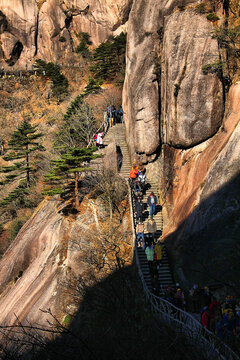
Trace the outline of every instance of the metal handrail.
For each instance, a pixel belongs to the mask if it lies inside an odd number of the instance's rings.
[[[132,192],[130,187],[128,184],[130,210],[132,229],[132,244],[134,249],[134,253],[139,275],[141,280],[144,292],[147,299],[150,304],[152,312],[156,313],[159,317],[159,318],[179,332],[185,334],[190,342],[204,349],[206,354],[209,359],[230,360],[240,360],[239,356],[227,345],[213,333],[207,329],[197,320],[190,314],[178,308],[166,300],[150,292],[146,284],[141,267],[137,249],[136,246],[136,234],[134,221],[133,200]]]

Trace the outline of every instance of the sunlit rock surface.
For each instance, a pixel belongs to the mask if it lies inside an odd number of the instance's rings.
[[[82,0],[67,0],[63,1],[57,0],[15,0],[11,1],[5,0],[0,0],[0,39],[1,43],[0,52],[0,66],[6,69],[27,69],[31,68],[35,58],[40,58],[46,61],[51,61],[65,63],[80,41],[78,36],[80,32],[85,32],[90,35],[93,46],[97,46],[111,35],[117,34],[124,30],[125,32],[132,0],[120,0],[116,1],[108,0],[92,0],[88,1]]]

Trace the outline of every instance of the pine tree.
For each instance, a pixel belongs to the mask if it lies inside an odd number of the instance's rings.
[[[3,166],[0,170],[0,172],[6,174],[5,178],[1,182],[0,180],[0,185],[4,186],[10,183],[16,182],[16,188],[10,192],[7,197],[0,202],[0,206],[2,207],[6,206],[14,201],[21,202],[28,193],[28,189],[30,185],[30,174],[32,170],[31,161],[31,154],[37,151],[42,151],[44,150],[43,146],[39,144],[38,139],[44,135],[41,133],[37,133],[37,126],[33,126],[25,119],[20,126],[14,131],[8,143],[8,149],[7,154],[2,158],[6,161],[11,161],[18,160],[12,164],[8,166]]]
[[[88,165],[91,160],[101,157],[101,155],[93,153],[98,149],[96,147],[82,148],[80,149],[75,147],[73,148],[69,148],[67,152],[61,156],[61,158],[52,162],[54,167],[46,177],[45,182],[50,184],[50,188],[44,190],[42,195],[47,195],[52,196],[56,194],[62,194],[67,188],[75,201],[75,206],[77,210],[79,207],[79,187],[80,173],[91,170]],[[71,186],[71,184],[74,180],[74,187]]]

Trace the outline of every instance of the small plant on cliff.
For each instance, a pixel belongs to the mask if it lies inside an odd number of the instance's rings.
[[[68,90],[68,81],[65,76],[61,73],[60,68],[60,66],[52,63],[52,62],[47,63],[41,59],[37,59],[35,62],[34,67],[39,75],[42,75],[49,78],[52,82],[53,86],[52,87],[53,95],[57,97],[59,101],[60,100],[67,94]]]
[[[6,174],[5,178],[1,180],[0,185],[4,186],[10,184],[15,188],[0,202],[0,206],[3,207],[13,202],[21,204],[24,204],[24,197],[28,194],[31,180],[30,175],[34,170],[33,166],[31,164],[34,159],[35,152],[44,150],[43,146],[38,141],[39,138],[43,136],[43,134],[37,132],[37,126],[32,126],[29,121],[25,119],[22,123],[13,133],[8,144],[7,154],[3,156],[4,161],[13,161],[12,165],[4,166],[0,169],[0,172]]]
[[[50,188],[44,189],[43,194],[44,195],[52,196],[58,194],[62,194],[66,191],[68,192],[68,196],[74,198],[75,208],[78,209],[80,203],[79,198],[79,188],[80,174],[90,170],[89,165],[88,165],[90,161],[95,159],[101,157],[101,155],[93,153],[98,149],[95,147],[84,148],[80,149],[75,147],[69,149],[65,154],[61,155],[61,158],[52,162],[53,167],[49,174],[45,178],[45,182],[49,184]]]
[[[80,32],[82,33],[79,33],[78,37],[80,41],[80,42],[75,51],[77,52],[75,53],[79,53],[84,57],[88,57],[90,55],[89,46],[93,43],[90,40],[90,36],[89,34],[85,32]]]
[[[211,13],[206,16],[208,18],[206,19],[212,22],[215,22],[219,20],[219,17],[215,14],[217,13]]]
[[[220,76],[224,67],[224,63],[222,61],[218,61],[213,63],[212,63],[202,66],[202,71],[204,75],[206,75],[210,73],[212,74],[216,74]]]

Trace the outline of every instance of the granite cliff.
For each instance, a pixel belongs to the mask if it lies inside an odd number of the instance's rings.
[[[202,284],[221,279],[230,282],[232,267],[227,265],[234,263],[233,255],[239,226],[238,220],[240,211],[239,194],[239,112],[239,84],[233,85],[228,93],[225,87],[222,76],[217,71],[203,72],[208,65],[217,63],[224,55],[213,33],[215,24],[207,20],[207,15],[198,12],[199,1],[183,1],[180,7],[178,1],[159,1],[151,0],[146,3],[142,0],[134,2],[129,18],[128,30],[126,76],[123,94],[123,103],[128,142],[132,157],[138,159],[147,165],[147,176],[159,182],[159,197],[163,207],[164,221],[164,240],[171,256],[175,275],[183,281],[187,287],[198,281]],[[220,19],[225,13],[220,6],[218,12]],[[236,74],[234,79],[236,83],[239,75]]]
[[[0,0],[0,66],[6,69],[30,69],[35,59],[40,58],[46,61],[49,61],[65,63],[79,43],[79,33],[86,32],[90,34],[93,46],[97,46],[111,35],[120,33],[126,26],[132,0],[120,0],[117,2],[110,0],[98,1],[92,0],[88,1],[82,0],[14,0],[10,2],[6,0]]]
[[[204,283],[210,279],[209,273],[201,273],[199,265],[203,259],[214,268],[213,279],[216,272],[226,279],[230,279],[230,274],[221,263],[230,264],[239,230],[239,155],[240,85],[235,81],[228,93],[223,85],[221,77],[216,72],[204,73],[202,68],[220,57],[218,42],[212,36],[213,24],[206,19],[206,15],[195,12],[198,1],[185,0],[179,9],[179,0],[134,0],[119,0],[114,2],[110,0],[68,1],[53,0],[39,1],[31,0],[27,1],[13,0],[10,5],[8,1],[0,0],[0,14],[1,66],[13,69],[30,68],[36,56],[48,61],[68,61],[68,56],[78,44],[80,31],[89,32],[94,46],[105,40],[108,36],[122,30],[128,21],[126,72],[123,95],[123,105],[128,142],[131,155],[146,164],[148,177],[159,182],[159,197],[163,208],[164,222],[164,240],[173,259],[172,263],[176,273],[188,286],[197,281]],[[6,310],[0,314],[1,323],[14,323],[16,313],[19,319],[37,322],[42,315],[36,309],[52,306],[61,316],[65,305],[60,302],[62,292],[59,278],[68,279],[69,274],[80,274],[86,268],[79,252],[71,253],[72,244],[77,237],[82,244],[86,244],[85,233],[86,227],[97,227],[96,212],[87,204],[83,203],[82,213],[75,217],[64,218],[57,213],[55,203],[45,201],[22,229],[0,262],[1,270],[0,278],[1,288],[0,307]],[[214,263],[213,256],[216,252],[218,261]]]

